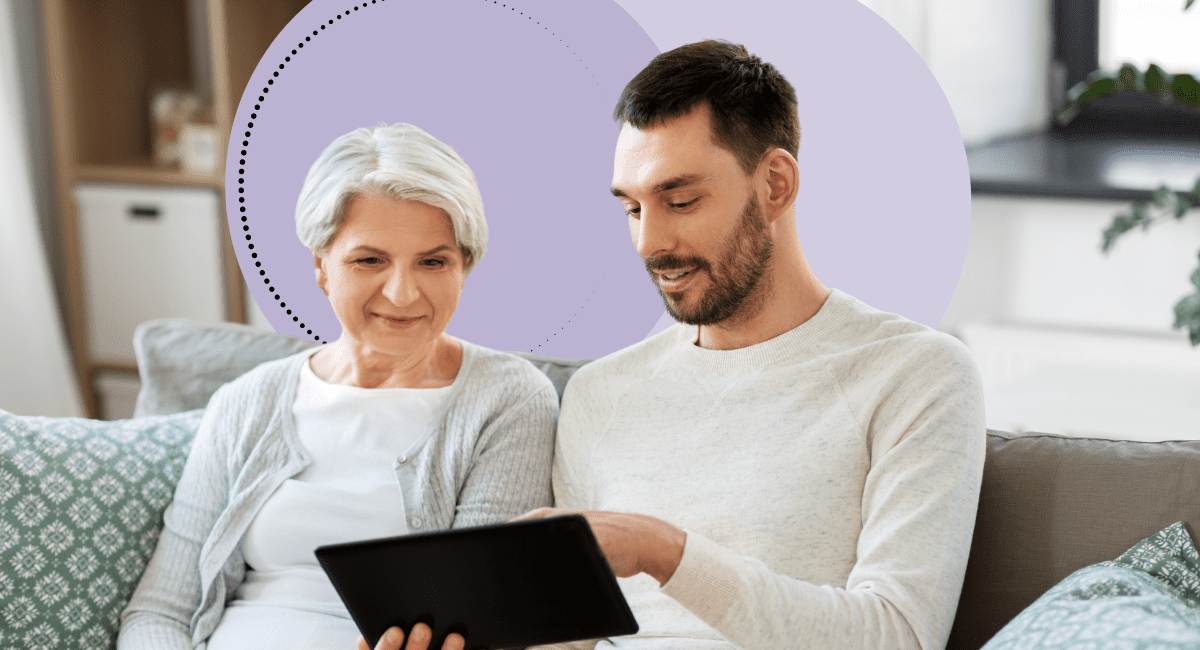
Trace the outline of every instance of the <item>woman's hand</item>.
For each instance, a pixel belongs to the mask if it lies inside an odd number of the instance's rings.
[[[376,650],[427,650],[432,635],[430,629],[425,623],[417,623],[412,629],[408,645],[404,646],[405,636],[402,630],[397,627],[389,628],[380,639],[375,649]],[[441,650],[463,650],[465,646],[465,640],[459,633],[450,633],[444,642]],[[360,636],[357,641],[357,650],[370,650],[364,638]]]

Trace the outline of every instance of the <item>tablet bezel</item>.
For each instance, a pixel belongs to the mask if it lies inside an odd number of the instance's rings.
[[[321,546],[315,550],[318,561],[329,577],[360,632],[373,649],[384,632],[393,625],[400,625],[407,634],[416,622],[426,622],[434,630],[429,649],[439,650],[444,639],[450,632],[464,632],[468,649],[484,648],[519,647],[636,633],[638,625],[586,519],[580,515],[564,515],[539,519],[423,533]],[[453,614],[441,614],[443,621],[439,622],[437,612],[425,612],[420,604],[404,604],[416,592],[430,587],[409,584],[399,575],[387,574],[399,568],[390,566],[366,578],[361,570],[362,553],[400,553],[420,546],[422,554],[431,552],[445,540],[453,540],[456,547],[465,544],[486,553],[486,545],[500,536],[535,539],[543,543],[568,544],[572,547],[555,547],[574,554],[570,559],[584,573],[607,611],[596,618],[608,620],[581,631],[567,633],[557,630],[532,629],[519,643],[498,646],[488,639],[473,638],[456,623],[445,623]],[[524,584],[488,585],[486,590],[509,593],[526,592],[534,598],[553,598],[542,590],[542,585]],[[404,585],[402,589],[390,590],[394,614],[385,617],[374,612],[384,584]],[[456,567],[447,560],[435,568],[451,580]],[[539,562],[539,557],[516,557],[515,562]],[[369,606],[359,606],[359,598],[376,600]]]

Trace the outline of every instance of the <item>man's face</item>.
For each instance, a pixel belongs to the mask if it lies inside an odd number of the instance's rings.
[[[772,244],[750,177],[743,172],[733,153],[715,144],[708,106],[703,104],[685,115],[641,130],[624,124],[616,148],[612,193],[625,205],[633,241],[671,316],[682,323],[710,326],[734,318],[745,319],[760,310],[769,288],[760,281],[771,257]]]

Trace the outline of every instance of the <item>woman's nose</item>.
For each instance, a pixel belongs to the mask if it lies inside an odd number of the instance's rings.
[[[390,275],[383,289],[384,296],[395,305],[402,306],[410,304],[418,299],[419,293],[413,274],[406,269],[395,268]]]

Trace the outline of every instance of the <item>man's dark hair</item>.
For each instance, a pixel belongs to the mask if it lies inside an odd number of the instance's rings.
[[[753,172],[767,149],[779,147],[798,157],[800,134],[796,94],[793,87],[774,66],[749,53],[744,46],[719,40],[708,40],[682,46],[657,56],[628,83],[617,102],[612,118],[620,124],[626,122],[639,129],[686,114],[699,104],[705,103],[710,107],[716,143],[734,153],[746,174]]]

